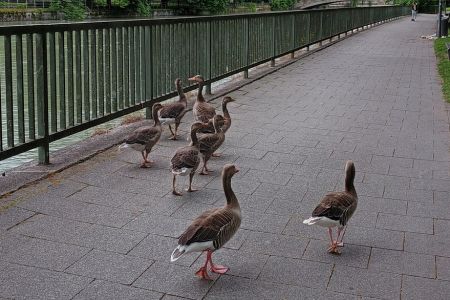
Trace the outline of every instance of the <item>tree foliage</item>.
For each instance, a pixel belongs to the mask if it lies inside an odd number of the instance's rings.
[[[270,4],[271,8],[271,10],[287,10],[292,9],[297,1],[295,0],[271,0]]]

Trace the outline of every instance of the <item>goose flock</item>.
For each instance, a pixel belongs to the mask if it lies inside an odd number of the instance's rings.
[[[172,193],[177,196],[183,195],[176,187],[176,177],[189,175],[189,186],[186,192],[193,192],[197,190],[192,188],[192,181],[202,161],[200,175],[208,175],[210,171],[207,166],[208,161],[213,157],[220,156],[216,152],[224,142],[226,134],[231,126],[231,117],[227,107],[228,103],[235,101],[232,97],[227,96],[222,99],[222,115],[216,113],[216,109],[206,101],[203,95],[204,78],[198,74],[188,79],[198,84],[197,98],[192,108],[194,122],[190,127],[190,144],[176,150],[171,160],[172,186]],[[210,280],[207,269],[214,273],[223,274],[228,271],[228,267],[212,263],[212,253],[227,243],[239,229],[242,218],[239,202],[231,186],[231,179],[239,170],[237,166],[232,164],[226,164],[222,171],[222,181],[226,204],[220,208],[215,208],[204,212],[195,219],[179,238],[178,244],[171,255],[171,262],[178,260],[186,253],[195,252],[206,252],[206,260],[204,264],[195,274],[202,279]],[[310,217],[302,222],[307,225],[317,225],[327,228],[330,239],[329,254],[340,254],[339,248],[344,247],[343,240],[348,222],[356,210],[358,199],[354,185],[355,167],[353,161],[347,161],[345,168],[345,180],[344,191],[326,194],[313,211]],[[143,126],[138,128],[127,137],[119,149],[128,148],[141,152],[143,160],[141,167],[147,169],[154,162],[148,158],[153,147],[157,144],[161,137],[163,129],[162,125],[167,124],[172,135],[169,139],[176,140],[179,127],[182,119],[188,111],[187,104],[187,98],[183,91],[181,79],[176,79],[175,85],[179,98],[176,102],[168,104],[155,103],[152,108],[153,126]],[[333,239],[333,230],[337,226],[337,237]]]

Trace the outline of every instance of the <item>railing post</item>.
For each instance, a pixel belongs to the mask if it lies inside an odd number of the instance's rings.
[[[153,70],[152,72],[153,64],[153,57],[152,32],[152,28],[149,26],[144,28],[145,34],[145,44],[147,49],[145,58],[146,64],[146,77],[145,75],[146,81],[146,89],[145,87],[146,94],[145,101],[151,101],[153,93],[152,91],[153,85]],[[151,107],[147,107],[145,114],[146,119],[152,119],[152,111]]]
[[[207,22],[207,36],[208,46],[207,65],[207,72],[208,80],[210,80],[212,76],[211,64],[212,60],[212,49],[211,22]],[[206,85],[206,89],[205,90],[206,94],[210,95],[212,94],[211,87],[211,83],[210,83]]]
[[[36,35],[36,40],[37,80],[36,79],[37,87],[37,110],[38,132],[38,136],[45,139],[42,145],[38,147],[38,160],[39,164],[49,164],[49,142],[48,135],[49,131],[48,124],[48,88],[47,65],[47,48],[46,33],[40,33]]]
[[[250,61],[249,39],[249,33],[250,31],[249,26],[250,28],[249,19],[248,17],[245,21],[246,27],[244,31],[246,35],[245,40],[244,46],[245,60],[245,65],[248,66]],[[249,70],[248,68],[244,70],[244,78],[247,79],[249,78]]]
[[[272,16],[273,20],[272,29],[272,58],[270,64],[271,67],[275,67],[275,53],[276,49],[275,40],[275,26],[276,20],[274,16]]]

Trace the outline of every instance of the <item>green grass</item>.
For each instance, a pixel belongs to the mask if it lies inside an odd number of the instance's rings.
[[[446,38],[436,39],[434,43],[434,47],[438,62],[438,70],[442,80],[442,90],[446,101],[450,103],[450,61],[448,58],[447,52],[446,43],[450,43],[450,37]]]

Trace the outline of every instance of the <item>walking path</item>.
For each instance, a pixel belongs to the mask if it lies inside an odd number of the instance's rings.
[[[324,299],[447,299],[450,292],[450,242],[449,105],[443,103],[432,42],[419,37],[434,33],[435,17],[420,15],[415,23],[406,18],[368,30],[297,62],[232,93],[237,102],[230,106],[233,122],[223,148],[224,156],[211,159],[212,176],[195,176],[194,184],[200,191],[180,197],[171,196],[169,161],[176,148],[187,143],[185,139],[175,142],[167,140],[168,130],[151,156],[157,163],[152,169],[139,169],[140,155],[134,152],[122,152],[112,149],[39,183],[20,190],[8,198],[11,207],[0,214],[0,298],[33,299],[168,299]],[[231,182],[243,209],[243,222],[237,235],[222,249],[215,254],[215,261],[230,267],[230,271],[212,282],[200,281],[193,273],[205,259],[197,254],[191,254],[171,264],[169,258],[180,234],[201,211],[225,203],[219,176],[223,165],[232,161],[242,169]],[[346,233],[346,244],[340,257],[327,254],[328,235],[326,229],[301,224],[327,191],[342,189],[345,162],[348,158],[354,160],[357,173],[355,186],[359,196],[359,205]]]

